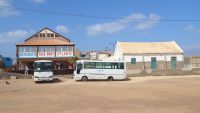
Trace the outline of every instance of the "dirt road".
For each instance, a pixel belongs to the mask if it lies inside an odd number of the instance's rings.
[[[12,79],[8,81],[12,84],[6,85],[4,80],[0,80],[0,113],[200,113],[200,76],[165,76],[155,77],[157,76],[149,77],[137,77],[131,78],[127,81],[115,81],[111,82],[103,81],[75,82],[74,80],[61,78],[61,82],[51,83],[42,83],[36,84],[32,81],[34,80]]]

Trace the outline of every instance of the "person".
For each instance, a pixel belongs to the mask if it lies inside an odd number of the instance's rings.
[[[25,75],[29,75],[28,74],[29,69],[27,65],[25,67]]]
[[[4,74],[4,72],[1,66],[0,67],[0,79],[2,79]]]

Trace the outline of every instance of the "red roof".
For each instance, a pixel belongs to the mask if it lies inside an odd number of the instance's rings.
[[[50,40],[40,40],[28,41],[23,43],[15,44],[18,46],[26,46],[41,45],[75,45],[72,43],[60,40],[52,39]]]
[[[16,46],[37,46],[42,45],[46,46],[51,45],[72,45],[73,47],[74,43],[71,43],[69,39],[63,36],[48,28],[45,28],[41,30],[33,35],[29,38],[24,41],[26,42],[16,44]],[[54,33],[58,35],[58,37],[39,37],[38,38],[40,32],[44,31],[44,30],[53,32]],[[38,35],[37,37],[34,36]]]

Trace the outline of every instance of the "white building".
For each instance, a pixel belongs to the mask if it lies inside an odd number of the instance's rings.
[[[89,59],[92,60],[96,60],[98,56],[96,51],[90,51],[89,54]]]
[[[80,54],[80,59],[84,59],[93,60],[97,60],[98,56],[97,52],[95,51],[82,51]]]
[[[112,52],[110,51],[101,51],[103,52],[99,52],[98,56],[98,60],[103,60],[111,56]]]
[[[117,42],[114,54],[113,60],[120,60],[127,62],[127,70],[142,71],[140,70],[147,69],[153,70],[160,69],[182,69],[183,65],[184,58],[183,53],[184,53],[182,49],[173,41],[169,42]]]

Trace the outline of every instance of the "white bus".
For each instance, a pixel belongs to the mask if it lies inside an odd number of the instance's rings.
[[[77,80],[83,80],[83,81],[99,79],[97,80],[110,80],[108,81],[117,80],[122,80],[126,79],[126,75],[125,62],[121,61],[111,61],[113,62],[105,61],[97,61],[83,60],[80,60],[76,61],[76,68],[74,72],[74,79]]]
[[[40,81],[53,81],[53,66],[52,61],[48,60],[37,60],[39,61],[35,61],[34,64],[34,80],[35,82]]]

